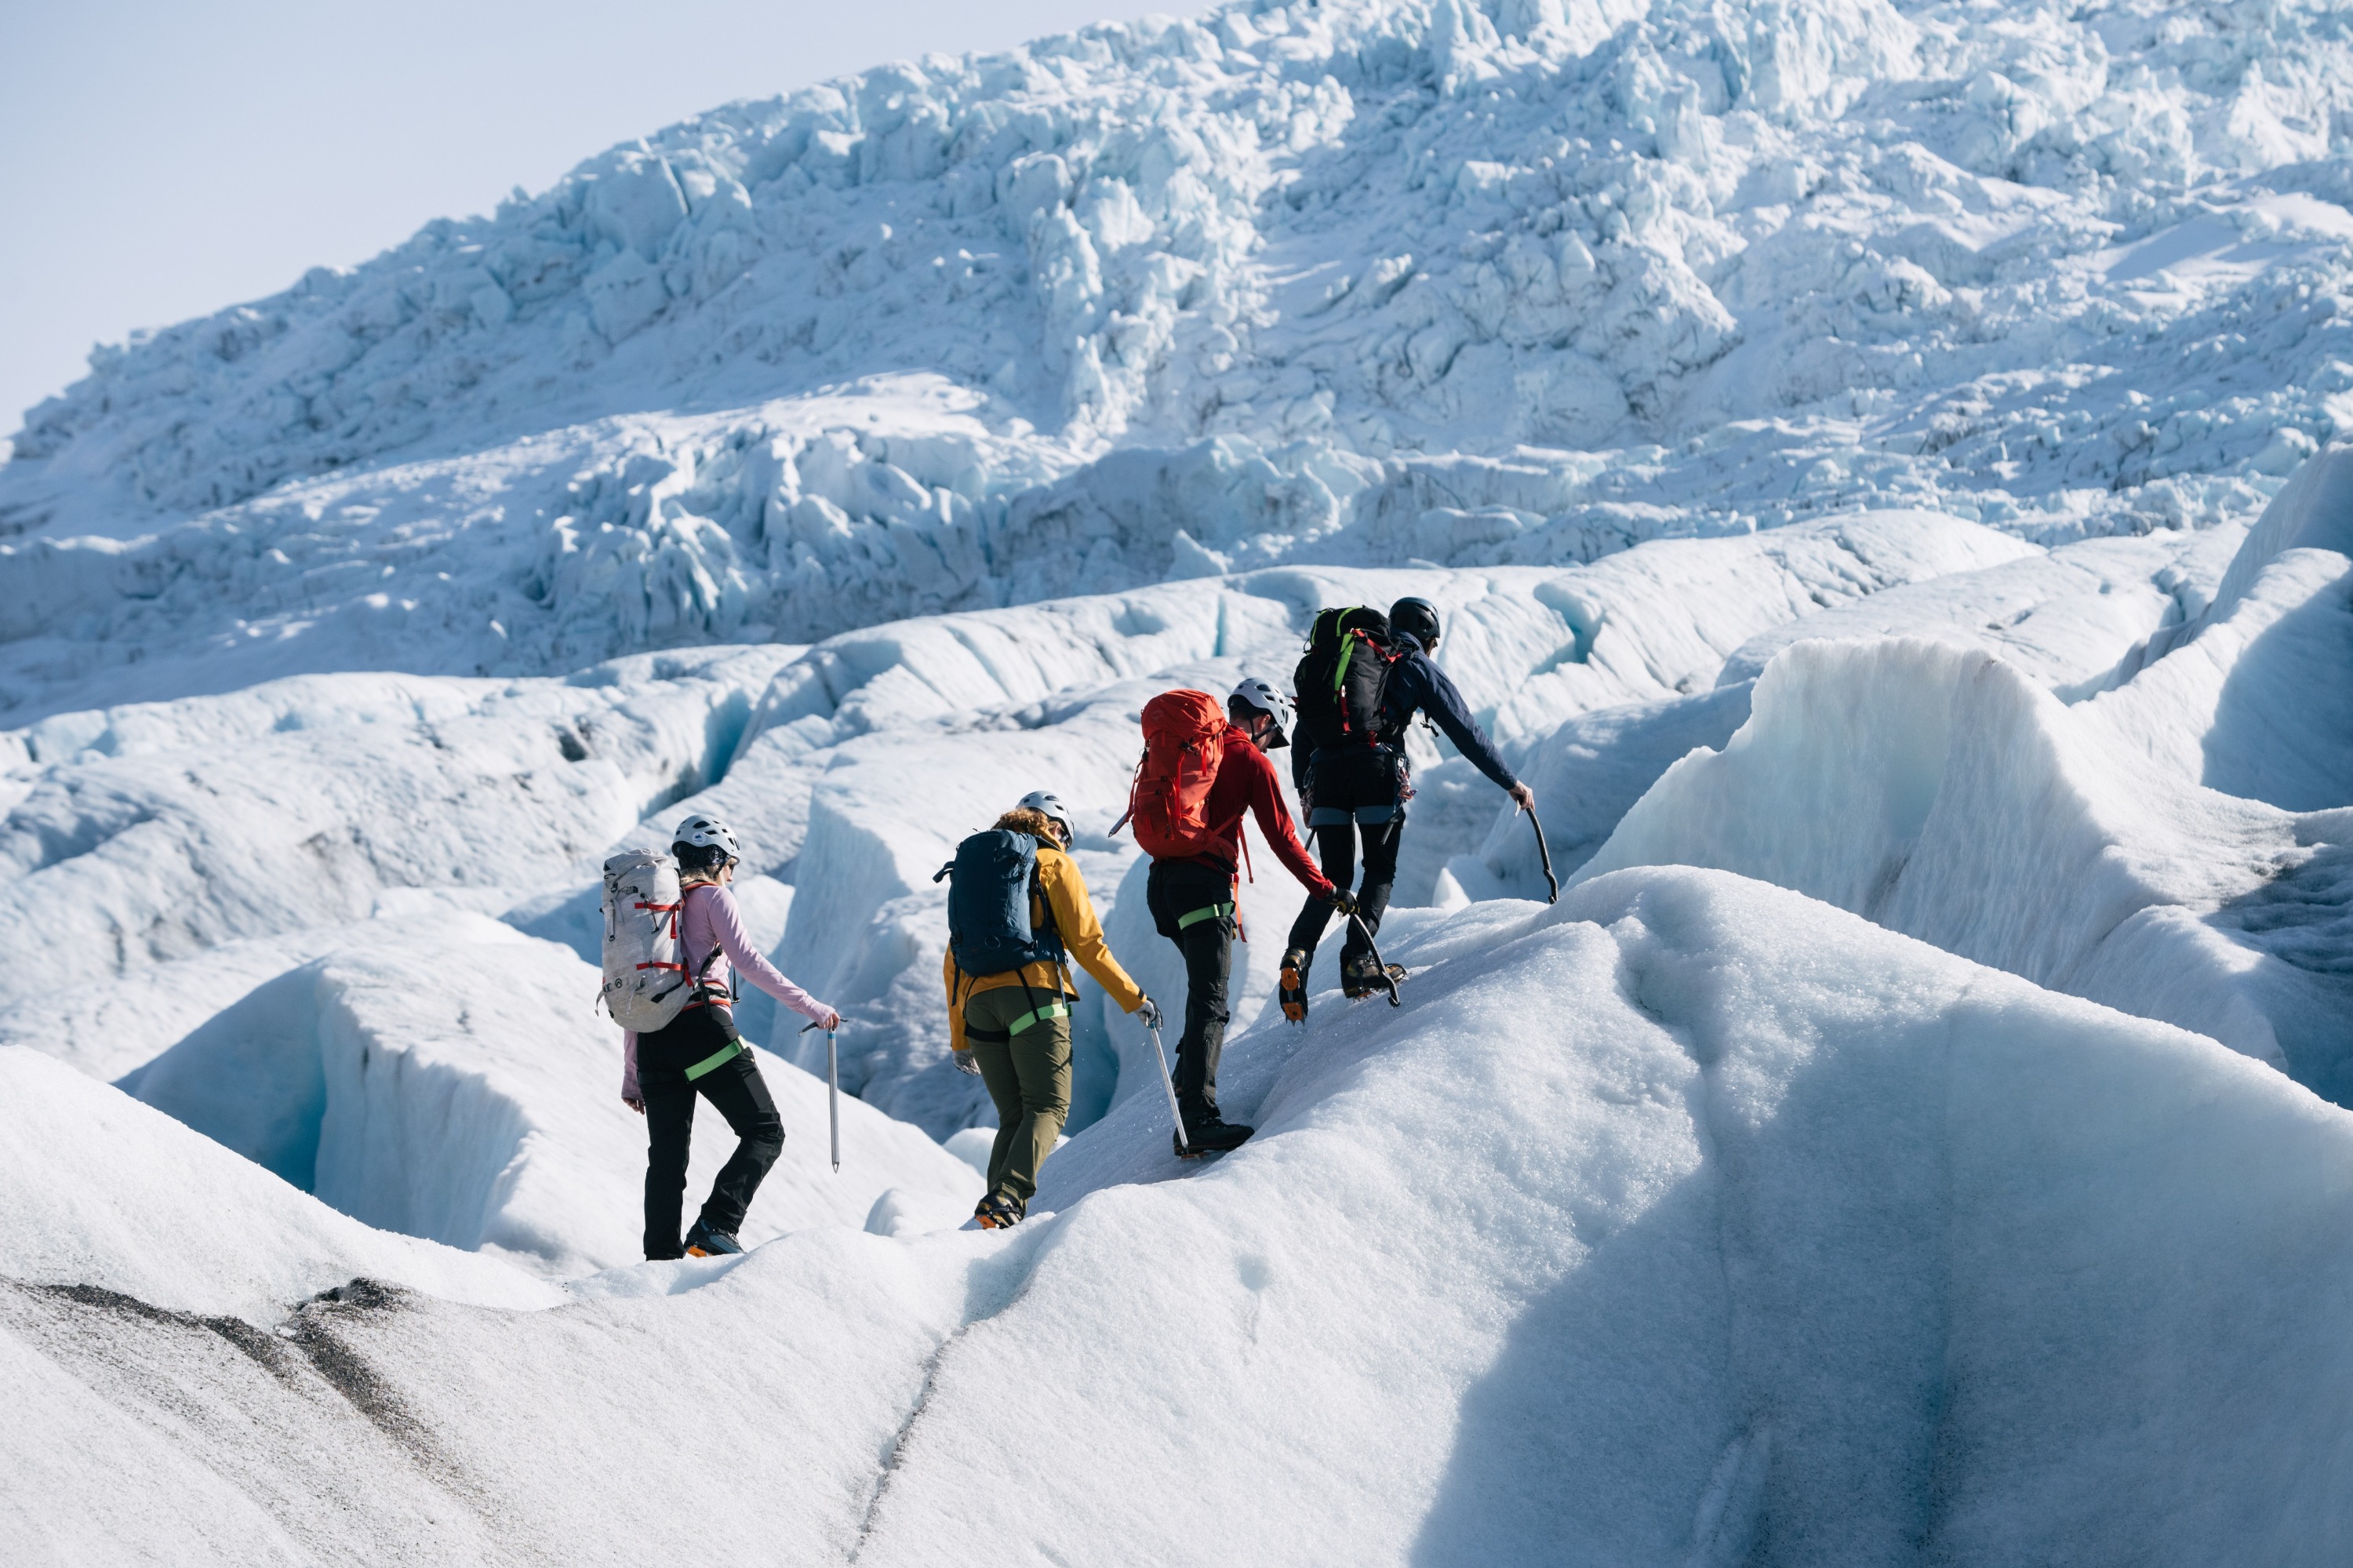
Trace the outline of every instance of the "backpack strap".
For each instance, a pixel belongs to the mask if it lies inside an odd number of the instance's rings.
[[[734,997],[729,988],[711,988],[709,981],[710,970],[723,954],[723,948],[715,942],[711,952],[691,977],[694,991],[693,998],[685,1005],[688,1010],[707,1005],[715,999],[708,993],[715,989],[718,1000],[731,1006]],[[696,888],[718,886],[716,883],[701,880],[682,885],[680,901],[676,906],[653,906],[672,908],[673,939],[682,940],[682,913],[687,895]],[[650,967],[676,968],[682,976],[688,973],[684,966],[662,965]],[[705,1070],[717,1064],[705,1064]]]

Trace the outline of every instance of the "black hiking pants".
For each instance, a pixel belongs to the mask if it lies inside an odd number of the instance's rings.
[[[1232,943],[1238,930],[1232,874],[1187,861],[1155,861],[1149,871],[1145,897],[1158,932],[1176,945],[1185,962],[1187,981],[1184,1032],[1179,1040],[1174,1082],[1180,1114],[1189,1128],[1218,1118],[1216,1073],[1229,1017],[1229,1000]]]
[[[1358,833],[1364,838],[1364,881],[1356,893],[1365,930],[1377,934],[1392,893],[1407,811],[1402,799],[1406,776],[1403,755],[1389,747],[1321,749],[1311,761],[1308,821],[1323,872],[1338,888],[1351,888],[1356,875]],[[1333,914],[1330,904],[1310,895],[1291,929],[1287,946],[1312,958]],[[1342,966],[1370,952],[1364,937],[1351,922],[1345,928]]]
[[[644,1192],[644,1252],[649,1260],[682,1257],[681,1223],[696,1097],[709,1099],[739,1138],[738,1147],[719,1173],[699,1217],[709,1229],[733,1235],[740,1229],[754,1196],[785,1145],[783,1124],[749,1049],[742,1046],[724,1008],[696,1008],[660,1032],[640,1037],[638,1080],[649,1126],[649,1162]]]

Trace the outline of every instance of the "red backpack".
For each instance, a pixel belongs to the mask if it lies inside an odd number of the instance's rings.
[[[1146,748],[1132,789],[1129,809],[1138,845],[1155,859],[1189,857],[1219,849],[1222,829],[1231,824],[1211,824],[1207,816],[1207,800],[1224,758],[1229,724],[1223,704],[1211,694],[1191,689],[1164,693],[1145,704],[1141,717]]]

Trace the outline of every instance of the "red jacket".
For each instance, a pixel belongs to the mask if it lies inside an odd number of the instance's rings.
[[[1229,734],[1218,775],[1206,800],[1206,816],[1211,824],[1222,824],[1223,854],[1207,853],[1185,858],[1232,876],[1240,862],[1241,818],[1253,813],[1269,845],[1300,882],[1319,896],[1328,898],[1335,892],[1298,839],[1271,762],[1238,731]]]

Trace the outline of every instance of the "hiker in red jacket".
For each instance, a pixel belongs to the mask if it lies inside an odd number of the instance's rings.
[[[1178,1046],[1175,1087],[1190,1155],[1233,1149],[1249,1138],[1253,1128],[1224,1122],[1217,1111],[1216,1072],[1229,1016],[1228,1000],[1243,817],[1254,814],[1268,844],[1302,884],[1347,914],[1354,902],[1324,875],[1299,840],[1266,750],[1288,745],[1289,699],[1261,680],[1242,681],[1227,701],[1221,723],[1214,696],[1196,692],[1166,693],[1145,707],[1146,759],[1139,774],[1135,810],[1137,842],[1154,856],[1147,881],[1147,904],[1159,932],[1176,945],[1186,962],[1187,983],[1184,1032]],[[1215,764],[1203,796],[1202,774],[1168,759],[1178,753]]]

